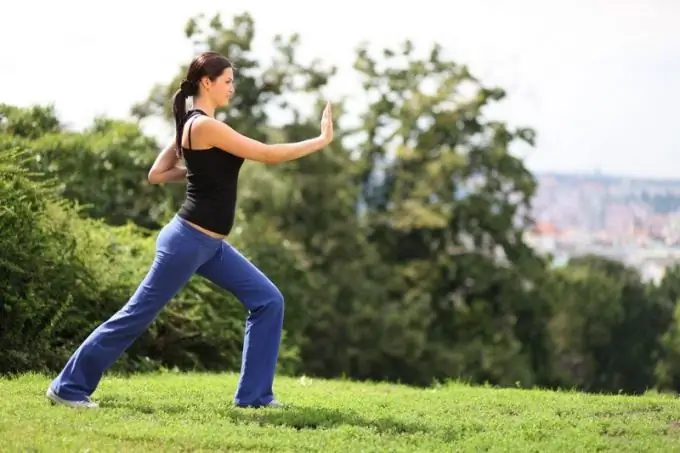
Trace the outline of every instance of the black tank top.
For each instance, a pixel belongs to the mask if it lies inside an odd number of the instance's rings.
[[[215,147],[207,149],[196,150],[192,149],[191,140],[191,127],[194,119],[199,115],[206,115],[200,109],[189,110],[186,121],[190,123],[188,133],[188,148],[182,147],[187,173],[188,181],[185,200],[178,212],[178,216],[208,230],[219,234],[228,235],[232,228],[234,222],[236,203],[238,175],[244,159]]]

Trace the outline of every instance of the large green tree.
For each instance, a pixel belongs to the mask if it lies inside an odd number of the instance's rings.
[[[278,238],[304,255],[303,272],[293,279],[277,281],[287,299],[286,323],[289,328],[289,336],[299,347],[308,373],[326,375],[348,374],[366,376],[370,374],[361,360],[376,342],[379,331],[370,324],[378,322],[382,291],[379,278],[372,278],[379,264],[377,255],[367,241],[359,223],[356,210],[359,193],[360,168],[343,146],[344,133],[339,129],[333,145],[319,153],[293,162],[272,166],[249,162],[243,167],[239,192],[240,222],[235,229],[246,234],[257,225],[263,226],[259,233]],[[317,59],[306,65],[300,64],[298,54],[299,36],[274,37],[274,59],[267,64],[257,60],[251,43],[255,34],[253,18],[247,14],[235,15],[229,27],[225,27],[220,16],[191,18],[186,29],[187,37],[195,43],[197,52],[207,48],[226,54],[236,65],[237,92],[233,103],[218,112],[218,116],[242,134],[268,142],[287,142],[307,139],[318,134],[322,106],[325,102],[320,93],[333,77],[337,69],[323,64]],[[182,66],[169,82],[157,85],[147,100],[134,107],[133,111],[142,119],[153,114],[171,122],[171,111],[168,100],[184,76],[187,66]],[[274,260],[257,257],[256,264],[273,276],[280,268]],[[277,111],[286,119],[275,127],[268,113]],[[334,107],[335,121],[342,121],[343,105],[339,101]],[[307,97],[307,106],[291,101]],[[313,114],[304,114],[305,107],[312,107]]]
[[[362,194],[371,243],[377,245],[382,260],[390,265],[389,302],[396,312],[414,316],[411,325],[418,324],[422,336],[416,360],[397,360],[399,369],[408,370],[413,379],[461,377],[504,384],[519,382],[529,385],[535,382],[534,368],[546,355],[543,342],[546,307],[540,299],[532,300],[532,289],[545,267],[523,240],[523,234],[530,221],[528,215],[536,184],[532,175],[510,151],[511,145],[519,140],[532,144],[535,132],[527,128],[512,129],[502,122],[484,119],[484,107],[504,99],[504,90],[485,86],[464,66],[443,57],[440,46],[434,46],[425,58],[417,58],[412,42],[406,41],[400,46],[377,53],[360,47],[355,66],[362,76],[364,93],[370,99],[362,118],[360,149],[364,167]]]
[[[442,58],[436,46],[428,59],[417,59],[407,41],[402,51],[385,49],[382,62],[370,57],[367,49],[358,49],[356,68],[365,81],[364,88],[369,100],[358,130],[340,130],[338,140],[327,150],[300,160],[273,167],[250,163],[244,167],[239,205],[246,230],[257,219],[279,233],[282,240],[300,247],[307,263],[304,281],[308,289],[287,304],[296,323],[289,324],[303,355],[305,370],[314,374],[397,379],[428,384],[432,378],[464,376],[479,380],[534,383],[533,369],[546,358],[543,323],[546,304],[530,304],[532,279],[539,278],[544,266],[523,243],[522,234],[535,184],[533,177],[508,150],[515,140],[533,141],[531,129],[510,130],[503,122],[485,121],[481,112],[488,103],[502,100],[504,93],[500,89],[483,87],[465,68]],[[336,70],[316,61],[306,67],[297,62],[298,37],[275,39],[275,59],[265,68],[253,55],[254,22],[249,15],[236,15],[228,28],[219,16],[190,19],[186,36],[195,42],[197,52],[206,48],[224,53],[237,65],[237,98],[217,115],[246,135],[266,141],[295,141],[317,134],[322,92]],[[158,115],[170,121],[169,100],[187,68],[182,66],[169,82],[156,86],[148,99],[133,109],[139,116]],[[310,117],[289,100],[303,93],[315,106]],[[292,119],[274,128],[267,111],[284,108]],[[284,294],[295,292],[295,282],[282,282]],[[343,102],[335,105],[337,122],[342,120]],[[459,91],[472,87],[473,95],[463,99]],[[273,262],[258,262],[266,272],[274,268]]]

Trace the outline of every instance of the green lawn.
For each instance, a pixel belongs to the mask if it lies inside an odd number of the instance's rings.
[[[0,380],[0,452],[171,452],[175,451],[266,452],[459,452],[467,451],[560,452],[610,451],[615,452],[680,452],[680,401],[668,396],[650,395],[642,397],[594,396],[579,393],[488,389],[455,385],[425,390],[393,385],[282,378],[276,380],[277,397],[293,406],[286,409],[239,409],[231,407],[231,399],[236,380],[236,375],[166,374],[124,378],[106,377],[94,397],[102,406],[95,410],[72,409],[50,405],[43,395],[49,380],[43,376],[26,376],[12,380]]]

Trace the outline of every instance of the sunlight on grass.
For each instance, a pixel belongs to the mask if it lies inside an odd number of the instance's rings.
[[[1,451],[80,452],[201,452],[254,452],[398,452],[505,451],[528,452],[606,451],[617,452],[680,452],[680,403],[674,397],[650,394],[643,397],[599,396],[578,393],[476,388],[456,384],[425,390],[385,384],[368,384],[310,379],[278,378],[276,382],[277,399],[293,405],[286,409],[237,409],[230,405],[237,377],[233,374],[163,374],[159,375],[140,375],[130,378],[106,377],[94,397],[102,406],[97,410],[78,410],[50,405],[43,395],[49,380],[45,376],[27,375],[11,380],[0,380],[0,391],[2,395],[0,426]]]

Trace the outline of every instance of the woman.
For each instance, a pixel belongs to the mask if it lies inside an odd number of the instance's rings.
[[[173,107],[176,129],[175,142],[160,153],[149,172],[148,179],[153,185],[186,178],[188,182],[185,200],[178,213],[159,233],[156,244],[156,255],[148,273],[127,303],[116,313],[92,332],[70,358],[61,372],[47,389],[46,396],[54,403],[77,407],[96,408],[98,404],[90,400],[104,373],[123,352],[145,331],[164,307],[195,273],[204,277],[235,295],[249,311],[246,322],[241,371],[233,402],[240,407],[281,406],[274,398],[272,387],[282,331],[284,300],[279,290],[264,274],[224,240],[231,230],[234,220],[239,170],[245,159],[271,164],[297,159],[324,148],[334,139],[330,103],[324,108],[320,136],[305,141],[281,144],[265,144],[241,135],[229,126],[215,119],[216,109],[227,104],[234,93],[234,77],[232,65],[228,59],[215,52],[205,52],[191,62],[181,87],[174,96]],[[193,109],[186,113],[186,99],[193,96]],[[183,157],[186,168],[179,168],[176,163]]]

